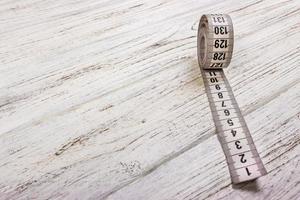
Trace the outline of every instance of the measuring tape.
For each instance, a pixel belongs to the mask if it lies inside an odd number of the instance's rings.
[[[201,16],[198,31],[198,58],[207,96],[208,96],[209,102],[219,141],[225,154],[230,173],[231,179],[234,184],[255,179],[266,174],[267,173],[257,151],[246,123],[242,115],[227,79],[223,71],[229,64],[231,60],[233,49],[233,28],[232,21],[229,15],[221,14],[210,14]]]

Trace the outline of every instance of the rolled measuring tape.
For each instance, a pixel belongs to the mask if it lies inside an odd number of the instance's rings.
[[[266,174],[267,173],[258,153],[255,146],[246,123],[243,117],[228,81],[222,69],[228,67],[232,57],[234,39],[234,35],[232,21],[229,15],[223,14],[208,14],[201,17],[198,30],[197,46],[198,60],[200,67],[213,118],[217,133],[218,138],[224,152],[228,166],[232,182],[235,184],[255,179]]]

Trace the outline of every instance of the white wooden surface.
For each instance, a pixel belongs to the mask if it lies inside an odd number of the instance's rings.
[[[58,1],[52,0],[1,0],[0,5],[0,189],[0,199],[169,199],[300,199],[300,69],[299,65],[300,47],[300,1],[252,0],[248,1],[220,0],[205,1],[191,0],[150,0],[113,0]],[[226,73],[249,127],[258,150],[269,173],[256,181],[236,186],[231,185],[224,155],[217,139],[196,56],[196,44],[197,24],[201,15],[207,13],[227,13],[231,15],[235,30],[235,43],[233,59]]]

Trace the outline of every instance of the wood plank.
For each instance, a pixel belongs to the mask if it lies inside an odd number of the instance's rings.
[[[0,41],[1,45],[0,96],[0,199],[44,198],[59,199],[67,198],[118,199],[195,199],[200,198],[223,199],[235,198],[278,199],[297,199],[299,191],[299,133],[300,98],[299,57],[299,1],[263,1],[255,0],[244,2],[230,0],[198,1],[165,1],[161,0],[147,1],[75,1],[27,0],[22,2],[8,1],[0,2]],[[236,188],[232,188],[224,157],[214,132],[214,128],[196,57],[196,45],[197,23],[202,13],[229,13],[233,19],[236,38],[232,63],[226,73],[245,117],[269,174],[259,179],[257,189],[254,182]]]

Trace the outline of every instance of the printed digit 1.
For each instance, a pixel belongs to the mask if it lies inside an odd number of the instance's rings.
[[[246,171],[248,176],[250,176],[252,174],[246,166]]]

